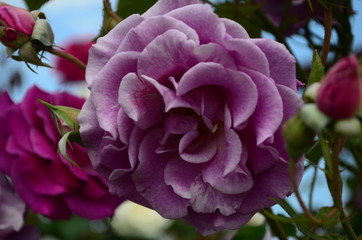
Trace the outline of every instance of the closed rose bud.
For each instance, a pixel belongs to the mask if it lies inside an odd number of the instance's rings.
[[[358,59],[354,56],[349,56],[340,60],[330,69],[322,82],[317,95],[317,104],[319,109],[328,116],[337,119],[351,118],[355,115],[359,107],[361,99],[361,94],[362,80],[359,75]]]
[[[3,2],[0,2],[0,41],[7,47],[16,49],[23,45],[25,42],[29,41],[34,28],[35,22],[34,18],[30,12],[22,8],[15,7],[7,4]]]

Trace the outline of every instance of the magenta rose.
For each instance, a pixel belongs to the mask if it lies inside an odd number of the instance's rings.
[[[82,109],[79,117],[81,136],[95,169],[107,179],[111,192],[153,209],[166,218],[184,218],[205,235],[225,229],[236,229],[243,225],[259,210],[275,203],[271,198],[284,198],[292,193],[288,169],[288,159],[281,133],[282,124],[296,112],[301,103],[296,91],[295,60],[283,45],[269,39],[250,39],[244,28],[231,20],[220,18],[214,14],[210,6],[201,4],[196,0],[160,0],[143,15],[132,15],[123,21],[91,47],[86,77],[91,93]],[[299,160],[296,179],[301,179],[303,162]]]
[[[85,71],[81,69],[76,65],[68,60],[63,58],[57,58],[56,62],[56,66],[57,70],[61,73],[63,81],[67,82],[74,81],[84,81],[85,79]],[[84,63],[86,64],[88,60],[89,50],[90,47],[92,46],[93,42],[89,41],[80,41],[78,42],[73,42],[69,44],[65,47],[64,51],[69,53],[76,57]]]
[[[61,137],[48,110],[38,99],[57,105],[62,105],[77,108],[81,108],[85,100],[65,93],[59,93],[52,95],[44,92],[34,86],[27,93],[23,101],[17,104],[13,103],[6,93],[0,96],[0,105],[2,110],[0,114],[0,142],[1,146],[0,153],[0,169],[11,177],[16,191],[29,207],[34,211],[53,219],[68,219],[72,213],[90,219],[97,219],[112,216],[115,208],[120,202],[119,198],[110,194],[104,180],[94,171],[84,148],[77,144],[72,144],[70,156],[80,167],[72,166],[57,150],[58,142]]]
[[[6,46],[12,48],[18,48],[26,42],[29,41],[35,24],[35,20],[31,13],[24,9],[12,6],[0,1],[0,41]]]

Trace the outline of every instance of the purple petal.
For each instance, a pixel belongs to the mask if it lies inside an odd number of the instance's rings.
[[[174,193],[171,187],[166,184],[164,178],[164,171],[171,154],[157,154],[155,151],[159,145],[163,134],[161,130],[153,130],[146,136],[140,146],[139,153],[139,159],[140,163],[133,175],[133,179],[135,183],[137,190],[144,198],[148,200],[153,209],[154,209],[164,217],[169,218],[180,218],[187,215],[188,200],[182,198]]]
[[[225,229],[238,229],[242,226],[248,222],[255,213],[243,214],[238,213],[227,216],[220,215],[219,213],[211,213],[207,214],[203,213],[198,213],[192,210],[190,210],[188,214],[185,218],[185,220],[192,224],[196,228],[198,232],[205,236],[208,235],[213,234]]]
[[[233,130],[229,129],[225,133],[225,138],[220,136],[218,153],[215,157],[210,163],[203,165],[203,179],[208,183],[214,188],[219,191],[226,194],[237,194],[245,192],[252,187],[253,181],[249,172],[244,166],[247,156],[246,149],[242,150],[242,145],[240,141],[239,137]],[[225,141],[225,147],[223,145]]]
[[[195,131],[197,128],[198,123],[196,119],[192,117],[179,115],[172,115],[168,117],[167,117],[164,124],[164,132],[165,130],[164,136],[161,143],[165,143],[170,136],[174,134],[177,135],[181,135],[186,134],[186,133],[191,131]]]
[[[160,15],[162,15],[175,9],[184,7],[185,6],[192,4],[198,4],[201,2],[198,0],[176,0],[178,1],[170,0],[159,0],[148,10],[141,16],[146,17],[150,17]]]
[[[217,151],[217,143],[215,138],[211,136],[200,136],[198,131],[190,131],[182,137],[179,147],[179,151],[180,157],[184,160],[188,162],[197,164],[206,162],[213,158]]]
[[[115,54],[118,47],[121,43],[128,32],[133,28],[138,25],[143,21],[143,17],[136,15],[132,15],[124,20],[114,28],[105,36],[98,39],[96,44],[92,45],[90,49],[86,72],[86,79],[89,86],[91,88],[94,79],[100,71],[106,64]]]
[[[159,122],[163,118],[165,106],[162,98],[158,92],[153,86],[141,79],[134,73],[130,73],[124,77],[121,83],[119,90],[119,97],[118,101],[124,111],[135,123],[139,127],[145,129]]]
[[[139,54],[134,52],[118,53],[108,62],[94,80],[91,95],[93,102],[97,112],[98,120],[100,127],[111,134],[114,138],[118,138],[117,122],[112,119],[117,119],[118,112],[120,107],[118,101],[118,86],[120,86],[121,80],[125,76],[130,72],[135,72],[137,68],[137,61]],[[107,79],[107,81],[103,80]]]
[[[257,211],[260,209],[276,204],[277,203],[270,198],[276,198],[283,199],[288,196],[292,193],[292,187],[290,181],[290,179],[288,163],[282,160],[278,160],[273,166],[266,170],[259,173],[254,176],[254,185],[247,196],[243,202],[241,209],[243,213],[249,213]],[[301,159],[297,164],[297,171],[298,175],[296,177],[298,182],[300,181],[303,171],[303,162]]]
[[[39,155],[39,157],[51,160],[56,159],[56,152],[57,146],[55,145],[51,146],[49,141],[50,140],[45,138],[44,134],[39,132],[36,128],[31,128],[30,131],[30,138],[32,145],[35,154]]]
[[[207,43],[209,44],[204,44],[200,46],[195,49],[195,54],[199,62],[214,62],[219,64],[225,67],[226,68],[236,70],[237,68],[235,63],[234,58],[230,53],[230,52],[218,44],[212,43]]]
[[[256,136],[256,144],[258,145],[264,142],[268,138],[272,137],[281,124],[283,119],[283,103],[281,97],[277,88],[273,80],[266,77],[266,76],[256,72],[245,69],[240,70],[248,74],[256,85],[258,90],[258,102],[255,111],[249,120],[248,124],[251,124],[255,132]]]
[[[192,66],[196,64],[196,60],[193,56],[193,50],[196,46],[195,42],[191,40],[187,40],[187,36],[182,32],[175,30],[170,30],[155,38],[144,50],[140,55],[138,62],[138,75],[145,75],[154,79],[160,82],[163,82],[171,76],[178,76],[184,72]]]
[[[185,23],[189,26],[196,31],[200,39],[200,43],[203,44],[211,42],[220,42],[223,40],[226,33],[225,25],[223,23],[213,11],[209,5],[203,4],[194,4],[196,5],[191,5],[171,11],[165,15],[169,16],[179,20]]]
[[[297,88],[296,71],[296,67],[295,65],[296,61],[294,57],[290,53],[284,45],[270,39],[264,38],[260,39],[251,39],[251,41],[259,47],[263,51],[267,58],[269,62],[270,74],[271,78],[273,78],[276,83],[286,86],[294,90],[298,89]]]
[[[283,110],[284,114],[283,119],[284,121],[288,119],[296,114],[298,110],[303,104],[301,97],[299,97],[298,93],[287,87],[282,85],[277,85],[278,90],[281,97],[282,97],[283,103]]]
[[[248,120],[248,119],[254,111],[256,106],[258,93],[255,85],[248,76],[243,73],[226,69],[219,65],[214,63],[201,63],[187,71],[181,79],[177,89],[177,95],[180,96],[185,94],[191,90],[206,85],[214,85],[218,86],[225,91],[225,96],[232,115],[233,125],[235,128]]]
[[[104,130],[100,128],[97,117],[95,107],[90,96],[86,101],[82,108],[78,117],[78,121],[80,125],[80,134],[83,142],[86,147],[87,145],[87,151],[90,158],[92,160],[94,159],[98,151],[98,147],[104,135]],[[93,164],[98,165],[94,161]]]
[[[193,40],[197,45],[199,42],[199,38],[195,30],[181,21],[170,17],[164,16],[156,16],[158,17],[147,18],[140,24],[136,27],[131,30],[127,33],[123,42],[118,46],[117,52],[124,52],[131,51],[142,52],[144,48],[150,44],[155,38],[161,35],[170,30],[179,31],[183,33],[187,36],[187,39]]]
[[[211,186],[203,181],[201,176],[199,176],[192,185],[190,191],[191,196],[190,203],[192,208],[195,212],[202,213],[213,213],[219,210],[221,214],[227,216],[235,213],[238,211],[243,199],[245,196],[245,194],[225,194],[220,192],[216,190]]]
[[[224,18],[219,19],[223,22],[226,28],[226,33],[231,36],[229,37],[236,38],[245,39],[249,39],[249,36],[246,30],[238,23],[232,20],[225,18]]]
[[[262,50],[257,46],[249,39],[231,39],[231,40],[223,42],[223,45],[233,56],[237,65],[257,71],[267,76],[271,75],[270,74],[269,69],[269,63],[267,58]]]
[[[201,165],[193,164],[184,161],[178,157],[175,157],[168,162],[165,169],[164,178],[167,185],[171,186],[174,192],[179,196],[186,199],[191,199],[191,194],[190,190],[192,185],[196,179],[200,175],[201,169]]]

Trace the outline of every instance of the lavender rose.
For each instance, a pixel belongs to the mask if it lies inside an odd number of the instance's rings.
[[[55,105],[63,105],[78,108],[82,107],[84,100],[65,93],[61,93],[52,95],[44,92],[34,86],[28,93],[20,104],[14,104],[6,93],[0,96],[0,106],[2,110],[0,114],[0,137],[0,143],[2,147],[0,151],[0,170],[9,175],[12,179],[15,189],[28,206],[34,211],[54,219],[67,219],[73,213],[83,217],[91,219],[104,218],[113,215],[114,210],[120,202],[119,198],[110,194],[104,180],[94,171],[84,148],[76,144],[72,144],[72,150],[68,153],[74,161],[78,164],[80,168],[73,166],[57,152],[57,147],[60,136],[48,109],[36,99],[41,99]]]
[[[184,218],[196,227],[202,234],[210,234],[223,229],[236,229],[243,225],[259,210],[274,204],[270,197],[283,198],[292,193],[288,170],[288,159],[281,134],[281,128],[286,119],[293,115],[302,102],[296,93],[295,60],[283,45],[268,39],[250,39],[244,28],[231,20],[219,18],[208,5],[199,4],[198,0],[160,0],[143,15],[133,15],[123,21],[91,47],[86,77],[91,93],[81,111],[79,118],[81,135],[95,169],[107,179],[111,192],[157,211],[165,218]],[[298,161],[298,178],[302,177],[302,161]]]

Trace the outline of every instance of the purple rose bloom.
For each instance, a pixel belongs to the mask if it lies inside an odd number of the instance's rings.
[[[196,227],[202,234],[210,234],[225,229],[236,229],[243,225],[259,210],[275,203],[269,198],[284,198],[292,193],[288,169],[288,158],[281,135],[281,128],[286,119],[294,114],[301,103],[296,91],[295,60],[283,45],[269,39],[250,39],[244,28],[231,20],[219,18],[208,5],[200,4],[198,0],[160,0],[143,15],[133,15],[123,21],[91,47],[86,77],[91,93],[82,109],[79,117],[81,135],[95,169],[107,179],[111,192],[140,204],[154,209],[165,218],[184,218]],[[302,174],[302,161],[298,161],[298,181]]]
[[[113,215],[114,210],[120,202],[119,198],[110,194],[104,180],[93,169],[85,149],[77,144],[72,144],[72,148],[69,152],[70,157],[78,164],[79,168],[72,165],[57,151],[58,142],[61,137],[57,129],[48,109],[36,99],[40,99],[53,104],[81,108],[85,100],[65,93],[60,93],[52,95],[44,92],[34,86],[28,92],[23,101],[18,104],[14,104],[6,93],[0,96],[0,126],[0,143],[2,147],[0,151],[0,169],[11,177],[16,191],[29,207],[34,211],[53,219],[65,219],[70,217],[72,213],[91,219],[105,218]]]
[[[0,172],[0,239],[4,239],[5,236],[14,231],[18,231],[22,228],[24,221],[23,217],[26,207],[24,203],[20,198],[15,192],[4,174]]]

